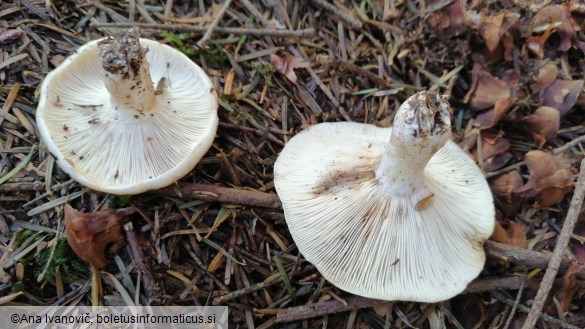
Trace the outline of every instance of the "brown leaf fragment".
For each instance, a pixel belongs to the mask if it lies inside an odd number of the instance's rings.
[[[498,176],[490,181],[490,186],[493,193],[504,201],[509,203],[512,202],[513,192],[523,185],[522,176],[516,171],[512,171]]]
[[[509,217],[517,214],[521,207],[521,199],[518,195],[514,194],[514,191],[521,187],[523,183],[521,175],[516,171],[512,171],[496,177],[490,181],[490,186],[492,191],[500,200],[501,206],[500,208],[505,215]]]
[[[517,247],[526,249],[528,247],[528,243],[525,232],[527,228],[523,224],[511,221],[507,222],[507,229],[502,226],[499,221],[496,221],[496,224],[494,232],[491,237],[492,240],[509,245]]]
[[[583,266],[577,263],[573,262],[563,276],[563,278],[555,280],[553,287],[555,288],[554,299],[550,297],[544,310],[548,314],[555,316],[559,314],[568,312],[571,306],[576,293],[579,291],[582,285],[580,281],[575,277],[583,270]]]
[[[561,117],[568,113],[575,104],[583,88],[584,80],[564,80],[558,79],[544,90],[542,97],[543,105],[555,108],[560,112]]]
[[[556,137],[560,126],[560,112],[554,108],[546,106],[541,106],[532,114],[521,119],[520,120],[521,125],[528,130],[533,138],[541,148],[547,141],[550,141]]]
[[[530,84],[530,88],[533,93],[537,93],[543,90],[548,87],[557,79],[558,69],[556,65],[552,63],[548,63],[543,65],[543,66],[539,68],[537,76],[534,82]]]
[[[463,294],[452,298],[449,302],[451,309],[451,311],[462,327],[468,329],[476,329],[483,328],[483,323],[488,319],[486,308],[482,300],[474,294]]]
[[[271,54],[270,59],[271,63],[276,71],[283,74],[293,83],[297,83],[297,77],[294,71],[295,68],[305,68],[310,66],[309,62],[306,61],[302,58],[294,56],[281,57],[275,54]]]
[[[11,42],[17,39],[23,35],[24,33],[23,31],[19,30],[12,29],[0,28],[0,44],[6,44]]]
[[[585,244],[581,243],[577,241],[571,241],[571,249],[577,261],[581,263],[581,264],[585,264]],[[585,238],[585,216],[580,216],[579,219],[574,229],[574,234]]]
[[[567,2],[559,5],[552,5],[544,7],[533,17],[531,24],[531,31],[537,33],[553,29],[557,31],[561,39],[558,50],[567,51],[571,46],[571,39],[575,33],[579,30],[579,26],[575,23],[571,17],[571,12],[570,8],[571,4]]]
[[[493,106],[500,100],[508,100],[511,96],[510,88],[507,83],[495,77],[478,65],[475,65],[472,71],[472,80],[471,84],[472,86],[465,98],[468,102],[471,109],[475,111],[479,111],[484,110]]]
[[[535,198],[537,202],[536,207],[544,208],[560,202],[566,193],[570,191],[574,181],[574,176],[570,170],[562,168],[557,160],[551,154],[540,151],[530,151],[525,156],[525,161],[530,172],[530,177],[527,183],[516,190],[515,192],[522,197],[531,197]]]
[[[83,213],[76,210],[66,203],[64,209],[65,235],[70,246],[77,255],[83,260],[100,269],[107,265],[106,252],[110,253],[114,253],[122,247],[124,242],[122,234],[122,230],[121,221],[127,216],[136,211],[133,207],[119,210],[105,210],[89,213]]]
[[[494,108],[479,114],[476,118],[475,121],[479,123],[481,127],[485,129],[493,127],[495,125],[503,118],[514,103],[511,99],[500,99],[494,104]]]
[[[520,16],[518,13],[514,13],[505,11],[500,14],[496,16],[482,16],[482,26],[480,30],[481,35],[485,41],[487,47],[490,52],[494,51],[500,42],[500,40],[505,33],[517,22]]]

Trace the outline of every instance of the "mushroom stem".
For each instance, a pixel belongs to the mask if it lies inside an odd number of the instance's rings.
[[[154,108],[155,91],[150,74],[149,65],[145,58],[146,50],[140,45],[138,33],[132,29],[128,31],[111,37],[99,42],[99,58],[105,71],[104,83],[111,96],[112,103],[119,113],[116,117],[119,119],[135,119],[143,116]]]
[[[401,105],[396,114],[392,134],[390,139],[376,169],[375,176],[383,187],[392,194],[398,196],[408,196],[426,191],[423,172],[428,163],[435,153],[444,146],[450,136],[450,107],[447,101],[436,92],[422,91],[412,96]]]

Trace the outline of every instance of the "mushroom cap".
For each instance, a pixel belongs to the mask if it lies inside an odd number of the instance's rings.
[[[485,260],[482,244],[493,232],[495,213],[491,192],[482,174],[471,158],[450,140],[433,156],[424,170],[424,184],[434,197],[419,193],[406,197],[398,197],[380,184],[374,176],[375,168],[391,136],[392,129],[351,122],[316,124],[294,136],[287,144],[275,163],[274,176],[276,190],[282,201],[285,217],[291,234],[299,250],[332,284],[351,293],[377,299],[434,302],[450,298],[461,292],[482,270]]]
[[[144,55],[150,66],[150,74],[155,85],[164,78],[168,86],[163,93],[154,97],[156,110],[135,121],[119,120],[103,80],[105,73],[98,56],[98,39],[90,42],[81,47],[46,77],[42,85],[37,114],[38,130],[48,149],[56,158],[60,167],[74,179],[92,189],[113,194],[135,194],[169,185],[189,173],[210,147],[215,136],[218,124],[217,109],[217,95],[210,80],[201,68],[182,53],[166,45],[147,39],[140,39],[141,45],[149,50]]]

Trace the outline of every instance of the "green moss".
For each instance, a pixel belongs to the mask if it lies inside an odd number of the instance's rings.
[[[20,232],[19,231],[18,236],[14,244],[13,249],[14,250],[18,249],[28,238],[32,236],[34,232],[30,230],[24,230]]]
[[[184,54],[190,57],[196,55],[195,49],[190,48],[185,45],[185,41],[190,41],[191,36],[187,33],[182,33],[178,34],[167,32],[162,32],[161,35],[165,40],[175,48]]]
[[[129,195],[115,196],[112,195],[108,203],[108,207],[111,209],[116,209],[123,208],[131,206],[132,196]]]
[[[61,275],[64,285],[88,275],[88,266],[76,256],[69,246],[67,241],[65,238],[61,238],[56,242],[55,251],[51,260],[51,256],[52,246],[43,249],[36,258],[31,261],[34,268],[35,277],[41,274],[49,260],[51,262],[48,267],[44,277],[46,281],[54,285],[55,283],[55,272],[57,267],[60,267]]]
[[[207,64],[211,67],[219,69],[228,66],[229,62],[226,54],[224,50],[221,46],[216,44],[212,44],[210,49],[203,50],[201,54]]]
[[[265,78],[271,75],[273,70],[273,66],[270,62],[255,60],[257,61],[252,61],[248,62],[246,66],[250,69],[257,72],[259,74],[263,77]]]

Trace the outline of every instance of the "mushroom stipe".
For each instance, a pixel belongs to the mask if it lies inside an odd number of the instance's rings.
[[[492,233],[495,222],[495,212],[491,192],[481,172],[472,159],[450,140],[450,108],[446,100],[437,93],[422,91],[406,100],[396,113],[393,129],[351,122],[323,123],[312,126],[293,137],[285,146],[275,164],[274,172],[275,186],[283,205],[285,217],[292,236],[299,250],[309,262],[313,263],[328,281],[342,289],[355,294],[378,299],[426,302],[435,302],[451,298],[461,292],[482,270],[485,260],[485,256],[482,246]]]

